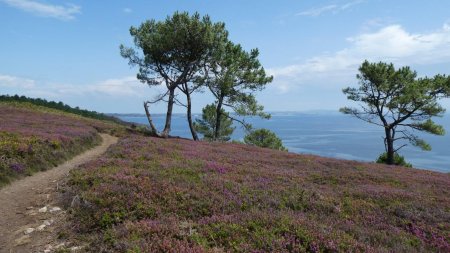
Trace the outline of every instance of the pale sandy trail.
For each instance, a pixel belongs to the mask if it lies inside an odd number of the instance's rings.
[[[45,238],[50,236],[51,224],[39,232],[37,229],[43,222],[56,220],[59,212],[63,212],[56,209],[51,212],[53,199],[57,192],[57,185],[66,178],[70,170],[101,155],[113,144],[117,142],[117,138],[106,134],[100,134],[103,140],[101,144],[52,169],[42,172],[37,173],[29,177],[16,181],[0,190],[0,252],[32,252],[36,249],[45,245],[50,238]],[[35,231],[28,234],[24,231],[28,228],[35,228]],[[45,212],[39,212],[39,209],[45,206],[49,209]]]

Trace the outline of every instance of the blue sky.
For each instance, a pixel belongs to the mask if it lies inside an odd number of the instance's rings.
[[[143,112],[142,102],[157,95],[160,89],[151,89],[135,79],[136,70],[129,67],[126,60],[120,57],[119,44],[132,45],[128,27],[138,25],[146,19],[162,20],[177,10],[209,14],[213,20],[225,22],[232,41],[242,44],[245,49],[259,48],[261,62],[275,80],[256,96],[268,111],[336,110],[348,103],[341,91],[343,87],[356,85],[355,73],[363,60],[393,62],[397,66],[410,65],[421,76],[450,73],[450,1],[432,0],[424,1],[384,0],[270,1],[140,1],[12,0],[0,0],[0,94],[18,94],[66,102],[71,105],[103,112]],[[199,112],[205,104],[213,102],[213,98],[207,92],[194,95],[194,112]],[[161,104],[152,108],[152,112],[165,112],[165,105]],[[441,101],[450,110],[450,101]],[[179,107],[175,112],[184,112],[184,108]]]

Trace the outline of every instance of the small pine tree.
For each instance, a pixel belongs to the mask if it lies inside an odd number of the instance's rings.
[[[209,104],[202,109],[202,119],[196,119],[196,122],[194,122],[194,126],[195,130],[203,135],[205,140],[214,141],[229,141],[231,135],[236,127],[232,127],[233,121],[229,118],[229,114],[222,109],[221,110],[221,115],[223,116],[220,120],[220,128],[218,132],[219,133],[217,138],[215,138],[216,122],[217,115],[216,114],[216,104]]]
[[[283,145],[281,139],[277,137],[275,133],[267,129],[258,129],[253,131],[244,137],[244,141],[246,144],[253,145],[261,147],[274,149],[284,151],[288,151]]]

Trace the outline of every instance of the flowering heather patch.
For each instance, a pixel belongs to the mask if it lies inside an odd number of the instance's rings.
[[[13,179],[52,167],[66,160],[72,156],[94,145],[101,140],[96,130],[108,130],[111,126],[100,121],[88,119],[59,112],[55,110],[50,110],[36,106],[27,105],[25,104],[17,105],[9,103],[0,103],[0,187],[8,183]]]
[[[174,139],[162,139],[130,135],[122,139],[99,159],[86,164],[79,170],[72,171],[70,182],[82,199],[79,207],[75,208],[73,220],[76,231],[92,236],[91,251],[120,252],[379,252],[450,252],[450,176],[435,172],[296,154],[235,144],[208,143]]]

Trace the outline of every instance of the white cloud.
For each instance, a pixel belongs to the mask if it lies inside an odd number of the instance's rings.
[[[321,15],[327,12],[331,12],[334,14],[347,10],[356,5],[360,4],[364,2],[363,0],[355,0],[357,1],[353,1],[345,3],[340,5],[336,4],[332,4],[324,6],[312,8],[305,11],[303,11],[297,14],[297,15],[302,16],[307,16],[316,17]]]
[[[60,95],[106,95],[112,97],[141,97],[144,92],[148,89],[145,84],[140,83],[135,76],[128,76],[121,78],[114,78],[105,80],[92,84],[85,85],[63,84],[54,84],[48,85],[50,90],[54,93]]]
[[[364,33],[347,39],[351,46],[331,54],[322,55],[311,58],[304,63],[271,69],[269,71],[274,77],[275,86],[281,92],[286,92],[295,86],[310,85],[320,85],[325,89],[330,89],[343,82],[347,83],[353,80],[358,67],[364,60],[392,62],[398,66],[405,65],[421,65],[447,63],[450,62],[450,25],[446,24],[440,29],[426,33],[413,33],[407,32],[404,28],[399,25],[390,25],[371,33]]]
[[[125,8],[124,7],[123,12],[127,14],[132,13],[132,9],[130,8]]]
[[[1,75],[0,73],[0,87],[9,88],[29,89],[35,87],[35,81],[31,79],[23,78],[7,75]]]
[[[2,94],[15,95],[24,95],[30,97],[37,97],[53,101],[62,101],[73,106],[79,106],[105,112],[142,112],[142,102],[146,100],[151,100],[164,93],[166,89],[164,85],[152,86],[150,89],[147,84],[142,83],[133,76],[128,76],[103,80],[92,84],[78,84],[50,83],[43,80],[33,80],[10,75],[4,75],[0,73],[0,88]],[[152,112],[165,112],[165,103],[159,103],[152,106]],[[201,107],[197,108],[199,100],[196,99],[195,111],[199,112]],[[184,112],[184,106],[174,110],[178,112]],[[179,100],[184,101],[184,96],[180,94]]]
[[[92,84],[85,85],[65,84],[58,84],[42,82],[30,79],[8,75],[0,75],[0,87],[8,88],[9,91],[20,94],[33,95],[43,95],[47,97],[74,96],[93,95],[97,95],[113,97],[141,97],[150,89],[140,82],[133,76],[129,76],[121,78],[109,79]],[[160,91],[158,88],[153,91]]]
[[[22,10],[28,12],[32,13],[39,16],[56,18],[62,20],[70,20],[74,19],[76,14],[81,14],[81,7],[76,5],[70,4],[66,4],[66,6],[43,3],[32,0],[0,0],[11,6]]]
[[[98,93],[102,93],[107,95],[118,96],[140,96],[145,88],[147,88],[145,84],[141,83],[137,80],[135,76],[129,76],[124,78],[112,79],[108,79],[100,82],[96,84],[92,85],[86,87],[88,92]]]

